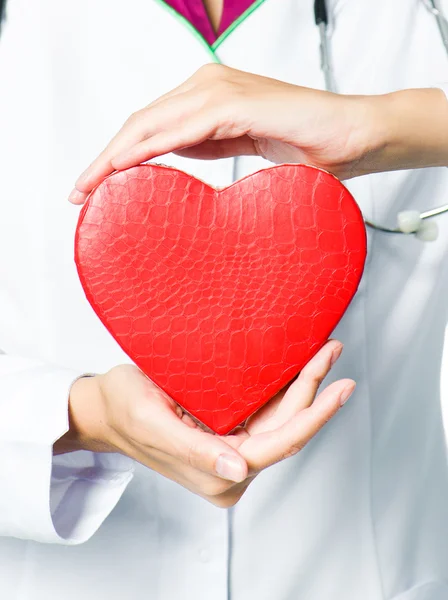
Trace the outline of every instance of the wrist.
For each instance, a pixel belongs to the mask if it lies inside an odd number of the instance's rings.
[[[379,96],[348,96],[347,101],[351,104],[347,104],[348,120],[351,124],[351,134],[349,138],[351,148],[344,178],[352,178],[383,170],[380,165],[381,158],[388,144],[388,129],[382,105],[378,100]]]
[[[107,428],[104,406],[104,399],[99,382],[99,376],[77,378],[70,390],[68,409],[69,417],[69,430],[54,445],[54,453],[59,454],[82,450],[98,452],[110,452],[114,451],[107,442],[106,432]]]
[[[313,108],[319,115],[319,107],[316,102],[320,97],[326,108],[325,136],[329,160],[323,166],[342,180],[352,178],[381,170],[379,160],[387,144],[387,128],[381,102],[377,101],[378,96],[344,95],[332,94],[325,92],[319,92],[320,96],[313,102]],[[321,111],[325,113],[323,107]]]
[[[370,111],[370,139],[367,152],[358,166],[362,174],[387,171],[442,166],[448,165],[448,103],[444,92],[439,89],[410,89],[377,96],[363,97]]]

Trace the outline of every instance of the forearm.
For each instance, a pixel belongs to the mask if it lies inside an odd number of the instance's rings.
[[[378,96],[363,97],[370,107],[371,120],[368,125],[373,145],[356,166],[356,176],[376,172],[442,166],[448,166],[448,101],[443,91],[439,89],[411,89]]]

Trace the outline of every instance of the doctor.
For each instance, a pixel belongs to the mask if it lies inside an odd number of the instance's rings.
[[[0,360],[0,590],[4,597],[24,600],[145,598],[359,600],[446,600],[448,596],[448,482],[439,395],[440,362],[446,321],[448,222],[440,216],[438,240],[424,245],[410,236],[371,234],[368,264],[361,288],[335,335],[346,345],[343,355],[339,343],[331,341],[287,391],[259,419],[266,432],[266,421],[280,417],[282,447],[278,456],[270,434],[265,457],[256,432],[240,445],[215,437],[211,454],[194,444],[201,432],[176,416],[174,407],[130,366],[113,367],[128,361],[95,318],[82,293],[73,265],[72,242],[77,213],[63,198],[87,154],[94,156],[130,113],[136,113],[80,181],[71,199],[78,203],[110,169],[173,150],[204,156],[228,156],[211,162],[170,155],[162,159],[218,186],[268,164],[257,153],[282,161],[271,149],[303,152],[303,135],[310,134],[313,153],[319,114],[325,117],[327,104],[353,107],[334,137],[352,123],[388,123],[398,136],[386,148],[365,156],[373,161],[356,171],[357,156],[347,172],[337,159],[342,177],[406,167],[350,180],[350,187],[367,218],[393,226],[398,211],[407,208],[426,209],[446,203],[448,170],[435,166],[446,164],[447,100],[438,89],[399,93],[378,120],[353,108],[379,104],[317,95],[301,88],[323,89],[325,80],[319,66],[319,37],[309,0],[255,1],[214,42],[190,14],[183,17],[159,0],[77,2],[11,0],[0,44],[0,147],[4,216],[0,224],[0,338],[4,354]],[[447,79],[448,61],[434,17],[421,0],[380,1],[334,0],[328,3],[334,76],[340,93],[365,97],[410,88],[429,88]],[[180,85],[198,68],[211,61],[301,86],[288,92],[280,84],[225,69],[202,68],[182,89],[139,113],[138,109]],[[191,472],[182,471],[183,449],[168,448],[167,420],[190,432]],[[347,374],[358,382],[356,395],[301,452],[297,452],[354,390]],[[242,484],[240,496],[216,502],[217,482]],[[198,99],[217,97],[216,90],[227,90],[215,113],[206,103],[195,120]],[[273,86],[269,107],[280,101],[275,120],[269,121],[264,86]],[[317,384],[334,363],[327,386],[309,410]],[[236,111],[234,85],[255,104],[252,113],[243,102]],[[147,399],[151,409],[126,412],[135,397]],[[296,113],[303,121],[299,137],[289,138]],[[312,162],[337,169],[323,150]],[[212,475],[224,448],[227,443],[223,472]],[[190,135],[179,139],[179,114]],[[213,478],[213,486],[198,482],[198,472]],[[256,459],[261,473],[248,485]],[[256,120],[241,127],[238,114]],[[73,380],[88,372],[103,373],[95,377]],[[159,126],[163,144],[153,144]],[[221,116],[226,106],[231,113],[230,122]],[[305,95],[312,99],[303,118]],[[261,470],[289,453],[294,456]],[[221,125],[229,126],[223,135],[215,135]],[[143,420],[150,430],[138,429]],[[244,442],[252,450],[244,456]]]

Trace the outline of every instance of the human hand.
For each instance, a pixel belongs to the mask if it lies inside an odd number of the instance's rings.
[[[285,392],[280,392],[249,419],[244,426],[225,436],[218,436],[203,430],[135,366],[125,365],[116,367],[104,375],[80,379],[73,385],[70,396],[70,431],[54,445],[55,454],[82,449],[100,452],[118,452],[126,455],[174,481],[218,506],[227,507],[235,504],[258,473],[267,467],[299,451],[338,410],[356,386],[352,380],[341,380],[330,385],[317,396],[318,387],[341,352],[342,346],[338,341],[329,341],[304,368],[298,377]]]
[[[77,181],[69,200],[80,205],[96,185],[115,170],[125,169],[170,152],[194,158],[211,159],[240,155],[260,155],[273,162],[307,163],[322,167],[340,175],[348,175],[352,165],[366,149],[366,141],[361,133],[369,109],[356,99],[292,85],[276,80],[232,69],[222,65],[210,64],[201,68],[183,84],[132,115],[106,148]]]
[[[115,170],[122,170],[170,152],[193,158],[210,159],[241,155],[259,155],[275,163],[285,162],[310,164],[324,169],[343,179],[380,171],[448,164],[448,105],[444,93],[437,89],[410,90],[375,96],[349,96],[296,86],[272,79],[213,64],[204,66],[183,84],[132,115],[106,148],[77,181],[69,200],[76,204],[82,204],[94,187]]]

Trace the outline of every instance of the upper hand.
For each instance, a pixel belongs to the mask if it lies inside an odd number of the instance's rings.
[[[78,180],[70,198],[73,203],[81,204],[96,185],[114,171],[134,166],[158,156],[171,152],[194,158],[211,159],[240,155],[259,155],[273,162],[309,163],[327,170],[343,179],[358,174],[361,158],[369,153],[380,130],[372,125],[372,107],[362,96],[343,96],[293,85],[276,80],[232,69],[221,65],[212,64],[204,66],[182,85],[131,116],[105,149]]]
[[[342,95],[297,86],[215,64],[204,66],[182,85],[131,116],[106,148],[77,181],[69,200],[76,204],[82,204],[94,187],[115,170],[125,169],[170,152],[194,158],[209,159],[241,155],[259,155],[275,163],[286,162],[310,164],[324,169],[343,179],[376,172],[436,166],[448,166],[448,105],[445,94],[439,89],[410,89],[387,94],[366,96]]]
[[[317,396],[318,387],[343,349],[338,341],[331,341],[309,362],[288,389],[279,393],[248,420],[244,426],[225,436],[218,436],[204,431],[135,366],[123,365],[97,377],[80,379],[73,385],[70,397],[70,431],[55,444],[55,453],[61,453],[81,449],[103,452],[118,452],[128,456],[219,506],[227,507],[236,503],[254,478],[265,468],[298,452],[324,425],[338,410],[356,386],[352,380],[341,380],[330,385]]]

